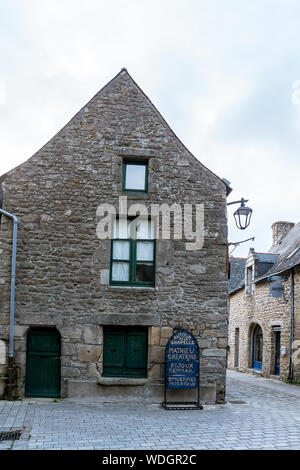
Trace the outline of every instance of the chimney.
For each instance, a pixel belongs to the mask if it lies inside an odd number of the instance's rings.
[[[272,245],[274,246],[278,244],[281,240],[295,225],[296,224],[291,222],[285,221],[278,221],[273,223],[271,227],[272,229],[272,238],[273,236]]]

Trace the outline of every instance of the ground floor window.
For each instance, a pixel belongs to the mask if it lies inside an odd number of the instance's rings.
[[[103,376],[110,377],[147,377],[147,357],[148,335],[148,327],[113,327],[108,326],[103,329],[104,334],[103,353]]]
[[[263,345],[263,335],[261,327],[257,324],[256,326],[253,333],[253,337],[252,358],[252,368],[258,370],[262,370]]]

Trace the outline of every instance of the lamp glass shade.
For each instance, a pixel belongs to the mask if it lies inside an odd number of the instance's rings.
[[[237,227],[242,230],[246,229],[249,226],[251,218],[252,213],[252,209],[242,204],[234,213],[234,216]]]

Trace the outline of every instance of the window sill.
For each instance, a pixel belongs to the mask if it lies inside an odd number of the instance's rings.
[[[100,377],[98,381],[99,386],[100,385],[109,386],[142,386],[147,384],[149,379],[145,378],[135,378],[115,377]]]
[[[154,292],[158,290],[158,288],[157,287],[153,287],[147,286],[149,287],[143,286],[123,286],[115,285],[117,286],[109,285],[107,286],[109,290],[122,290],[126,292],[130,291],[145,292]]]

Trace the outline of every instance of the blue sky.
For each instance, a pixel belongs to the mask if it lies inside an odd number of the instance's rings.
[[[271,224],[277,220],[299,221],[300,129],[300,70],[300,2],[296,0],[189,0],[185,2],[174,0],[109,0],[0,0],[0,174],[4,173],[28,158],[56,133],[92,96],[124,66],[156,106],[181,140],[200,161],[220,176],[228,179],[234,189],[228,200],[246,197],[254,211],[251,225],[245,232],[235,229],[232,214],[236,206],[229,207],[229,242],[237,241],[254,236],[256,242],[244,245],[234,251],[235,256],[246,256],[251,245],[259,251],[267,251],[271,244]]]

